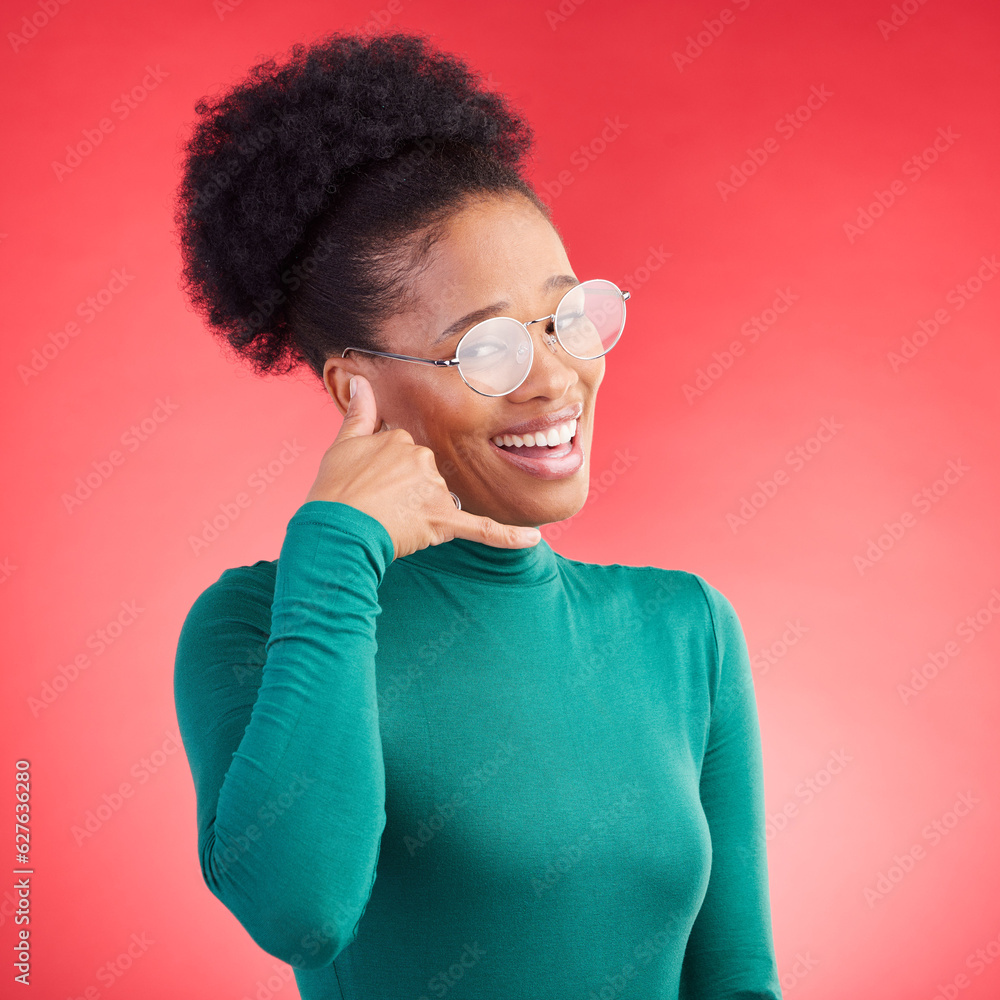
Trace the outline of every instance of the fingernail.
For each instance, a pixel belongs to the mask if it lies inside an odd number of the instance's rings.
[[[350,398],[353,399],[356,389],[356,382],[355,377],[351,377],[349,387]]]

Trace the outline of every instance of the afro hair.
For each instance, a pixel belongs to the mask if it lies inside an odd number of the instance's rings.
[[[326,358],[346,346],[378,346],[377,323],[406,302],[406,274],[440,232],[441,223],[470,195],[516,191],[530,199],[548,219],[550,213],[520,172],[534,141],[532,129],[503,96],[485,89],[480,78],[455,56],[434,50],[424,36],[400,33],[368,37],[335,33],[310,46],[297,43],[283,66],[271,59],[253,67],[244,81],[216,99],[202,98],[194,107],[200,118],[187,142],[175,218],[180,236],[184,289],[211,329],[259,375],[284,372],[304,362],[321,377]]]

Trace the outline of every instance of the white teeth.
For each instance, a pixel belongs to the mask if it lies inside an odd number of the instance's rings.
[[[498,446],[517,447],[530,446],[546,446],[553,447],[559,444],[568,442],[575,436],[578,423],[576,418],[550,428],[546,431],[530,433],[523,435],[497,435],[491,440]]]

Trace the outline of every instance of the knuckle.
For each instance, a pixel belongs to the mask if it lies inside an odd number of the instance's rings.
[[[484,539],[491,540],[499,540],[502,534],[500,525],[495,521],[489,518],[483,518],[480,523],[481,533]]]

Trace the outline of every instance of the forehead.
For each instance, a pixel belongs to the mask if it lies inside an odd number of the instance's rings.
[[[565,250],[557,232],[533,204],[521,195],[479,197],[452,216],[439,239],[430,250],[425,267],[421,268],[417,290],[427,310],[437,319],[456,318],[464,305],[468,310],[500,299],[515,301],[519,295],[534,296],[544,280],[552,274],[571,270]]]
[[[510,303],[509,315],[533,318],[546,312],[562,292],[543,294],[540,289],[551,275],[573,273],[559,235],[534,204],[519,194],[491,195],[472,199],[450,217],[408,281],[409,300],[406,309],[387,318],[379,329],[383,349],[421,357],[442,356],[449,352],[437,343],[441,332],[469,313],[503,300]],[[414,379],[427,374],[418,366],[400,365],[393,377]]]

